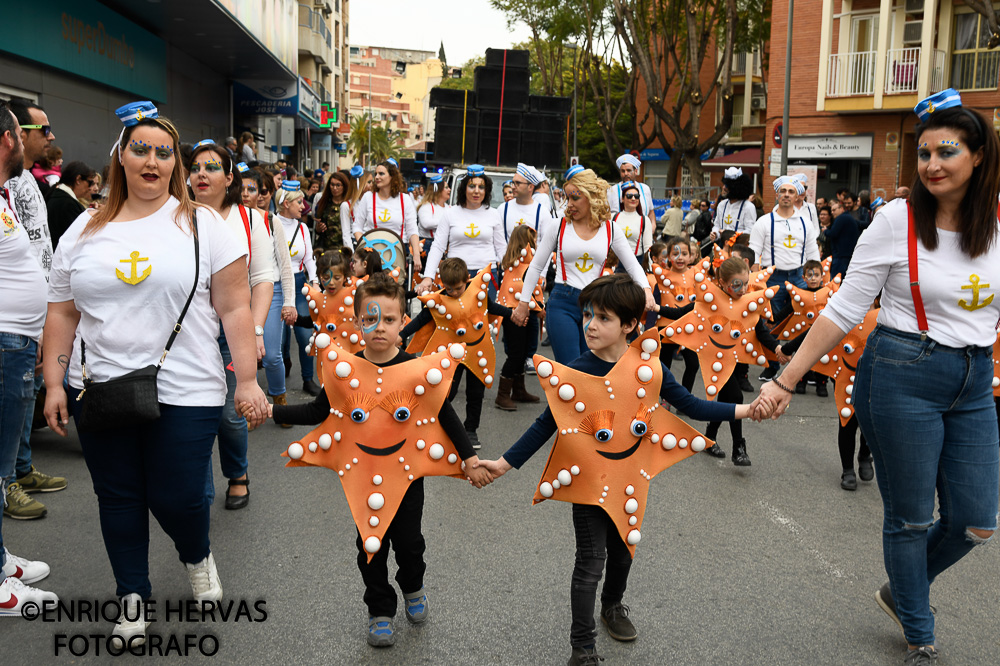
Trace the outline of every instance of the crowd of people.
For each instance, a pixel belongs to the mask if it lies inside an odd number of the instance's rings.
[[[0,182],[4,182],[0,268],[8,295],[0,312],[0,465],[6,518],[40,519],[47,509],[32,495],[64,489],[68,481],[36,470],[31,457],[32,406],[42,386],[47,426],[65,436],[72,417],[98,500],[99,520],[123,613],[113,633],[120,645],[142,644],[148,627],[140,610],[151,594],[148,559],[150,513],[174,543],[197,601],[218,602],[224,595],[207,519],[215,491],[211,462],[217,439],[228,510],[249,506],[249,432],[270,418],[282,426],[315,425],[317,434],[288,445],[291,464],[326,465],[340,474],[357,523],[358,566],[365,584],[367,642],[379,648],[394,644],[398,595],[388,580],[387,551],[395,548],[405,617],[412,624],[427,621],[430,606],[424,583],[423,474],[462,474],[480,488],[519,468],[555,434],[550,463],[567,448],[579,456],[603,446],[599,465],[547,466],[536,497],[570,500],[577,547],[571,590],[570,665],[599,662],[594,612],[601,578],[601,620],[614,640],[633,641],[639,634],[623,598],[640,533],[647,484],[657,472],[696,451],[726,457],[715,436],[729,423],[734,466],[752,465],[740,420],[778,418],[811,382],[825,398],[827,377],[814,371],[837,345],[861,357],[854,372],[828,373],[836,385],[842,489],[875,479],[885,504],[883,544],[888,581],[874,597],[905,634],[907,664],[928,664],[938,657],[928,591],[936,576],[991,537],[996,528],[999,453],[992,362],[1000,304],[982,291],[1000,282],[1000,146],[987,121],[948,90],[918,105],[917,179],[888,202],[845,190],[811,200],[805,175],[791,173],[774,179],[775,206],[767,211],[741,169],[726,169],[720,198],[683,205],[676,196],[660,217],[632,153],[617,159],[620,182],[611,184],[583,165],[572,165],[557,188],[532,165],[520,164],[508,182],[496,183],[476,164],[452,182],[436,172],[408,187],[395,160],[335,172],[324,166],[302,176],[288,163],[259,164],[253,134],[187,143],[149,101],[118,108],[122,129],[101,175],[81,162],[64,164],[44,108],[22,100],[0,105]],[[442,431],[429,456],[459,467],[390,479],[389,466],[371,478],[381,492],[355,496],[327,427],[372,427],[368,435],[402,432],[437,391],[430,426]],[[0,614],[17,615],[24,603],[58,600],[32,585],[49,575],[48,564],[9,553],[0,528]],[[500,410],[537,409],[540,417],[501,457],[479,460],[479,429],[486,388]],[[372,230],[393,231],[412,278],[367,241]],[[644,444],[670,460],[641,470],[621,463]],[[289,403],[287,379],[297,364],[309,403]],[[761,367],[759,394],[747,405],[750,365]],[[527,390],[525,374],[538,373],[547,401]],[[450,406],[465,378],[465,420]],[[670,412],[707,422],[707,439]],[[505,360],[497,372],[493,337],[501,329]],[[588,484],[605,484],[600,498],[585,499],[578,489]],[[392,465],[387,453],[357,444],[379,464]],[[552,360],[531,362],[540,345],[550,347]],[[503,187],[503,205],[491,207],[493,187]],[[674,361],[685,364],[680,383],[670,373]],[[700,371],[705,399],[692,395]],[[622,492],[625,515],[609,507]]]

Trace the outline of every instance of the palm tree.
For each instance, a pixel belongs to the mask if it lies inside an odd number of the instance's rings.
[[[369,134],[371,126],[371,119],[368,113],[366,112],[362,114],[353,114],[350,120],[350,135],[346,144],[348,151],[354,154],[358,162],[360,157],[368,154],[369,142]],[[372,138],[375,138],[373,133]]]

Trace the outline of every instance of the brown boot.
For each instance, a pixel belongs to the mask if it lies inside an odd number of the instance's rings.
[[[511,397],[513,401],[525,403],[536,403],[540,401],[539,397],[528,392],[525,386],[525,376],[523,373],[516,376],[513,380],[513,385]]]
[[[495,400],[495,406],[500,409],[506,411],[517,411],[517,404],[511,400],[511,391],[514,380],[501,376],[500,378],[497,396]]]
[[[273,405],[280,405],[284,406],[287,405],[286,395],[287,394],[283,393],[278,395],[273,396]],[[294,427],[290,424],[280,424],[280,427],[285,428],[289,428]]]

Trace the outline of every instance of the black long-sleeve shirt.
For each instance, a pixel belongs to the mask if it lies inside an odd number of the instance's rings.
[[[323,422],[330,414],[331,405],[325,391],[321,392],[312,402],[295,405],[273,405],[273,420],[279,424],[308,425],[317,425]],[[463,423],[449,402],[445,400],[438,414],[438,421],[455,446],[458,453],[464,461],[477,454],[470,443]],[[388,362],[374,365],[385,367],[396,365],[416,358],[415,356],[399,349],[396,356]],[[364,358],[363,349],[357,356]]]

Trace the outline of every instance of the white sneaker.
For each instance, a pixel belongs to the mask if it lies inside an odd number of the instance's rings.
[[[139,594],[133,593],[120,598],[120,602],[122,610],[117,625],[113,631],[111,640],[116,649],[124,649],[145,644],[147,622],[145,620],[143,602]]]
[[[525,364],[525,374],[533,375],[536,374],[536,371],[533,363],[533,359],[527,358]]]
[[[25,585],[20,579],[7,576],[0,585],[0,616],[20,616],[23,606],[28,603],[34,604],[37,611],[40,615],[44,602],[58,603],[58,596],[54,593],[45,591]]]
[[[48,576],[50,572],[50,568],[46,563],[39,561],[31,561],[14,555],[4,547],[5,559],[5,563],[2,570],[3,575],[19,579],[22,583],[29,584],[36,582],[43,579]]]
[[[199,601],[221,601],[223,593],[213,554],[211,552],[206,559],[196,564],[185,563],[195,599]]]

